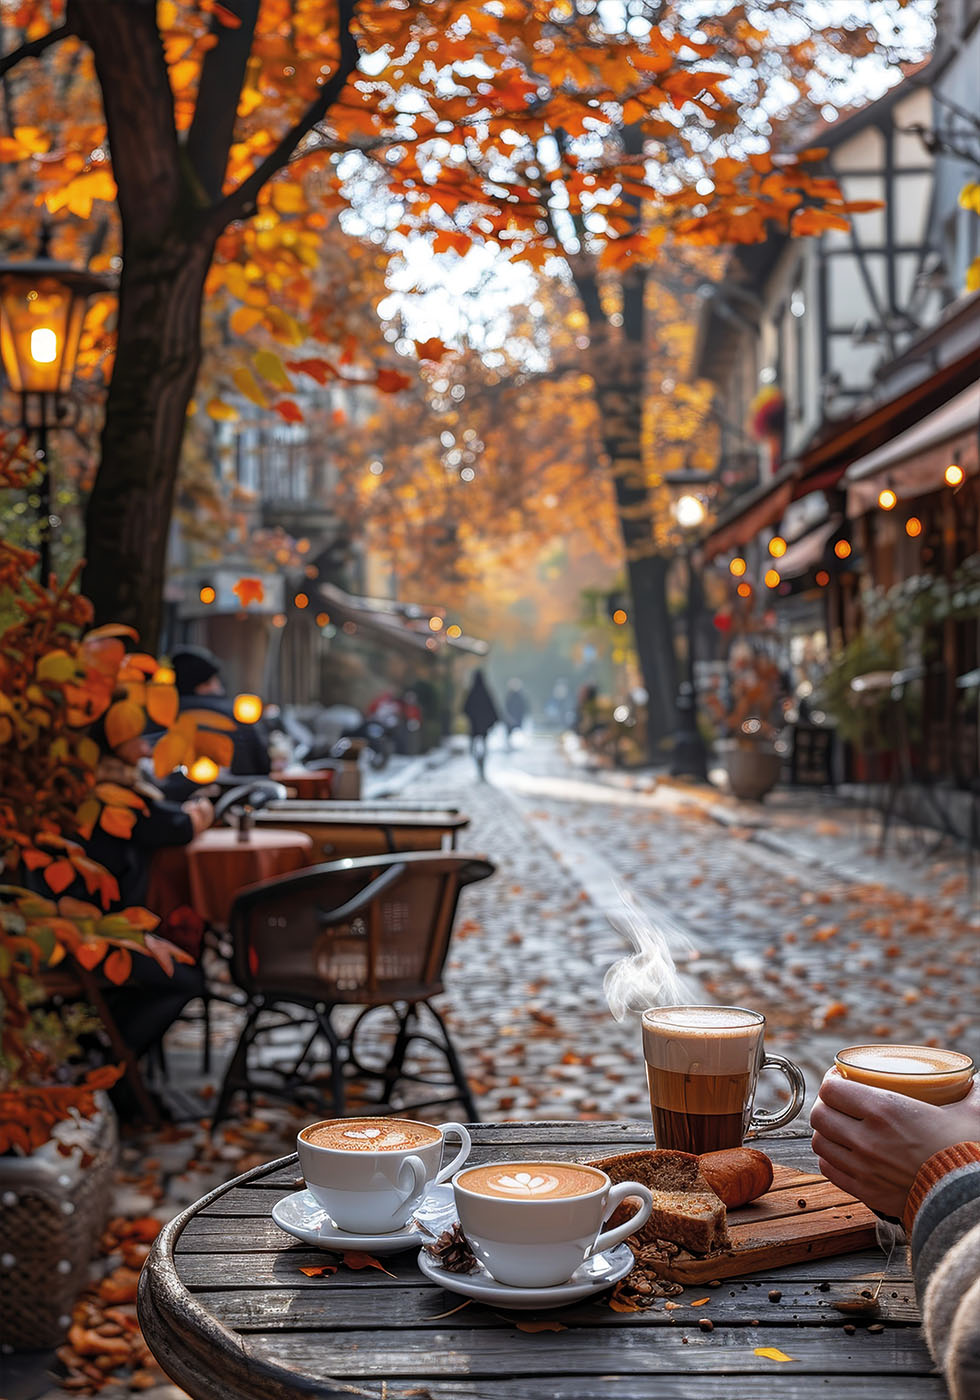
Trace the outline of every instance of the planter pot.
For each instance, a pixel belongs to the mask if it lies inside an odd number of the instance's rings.
[[[781,755],[771,745],[759,744],[750,746],[734,745],[727,753],[726,762],[731,792],[738,800],[761,801],[776,784],[781,774],[783,760]]]
[[[5,1345],[15,1350],[51,1349],[61,1342],[68,1327],[74,1301],[88,1282],[89,1263],[108,1214],[117,1144],[116,1117],[105,1095],[99,1094],[99,1111],[90,1119],[69,1120],[58,1125],[50,1141],[29,1156],[0,1156],[0,1333]],[[60,1153],[57,1142],[72,1146],[70,1156]]]

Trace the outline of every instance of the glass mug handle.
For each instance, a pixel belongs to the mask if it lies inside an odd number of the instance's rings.
[[[753,1114],[748,1131],[749,1136],[776,1129],[786,1125],[799,1114],[804,1104],[806,1088],[804,1075],[800,1068],[789,1060],[781,1056],[767,1054],[763,1060],[760,1072],[766,1068],[775,1068],[784,1074],[789,1083],[792,1094],[791,1102],[783,1109],[769,1112],[763,1110]]]

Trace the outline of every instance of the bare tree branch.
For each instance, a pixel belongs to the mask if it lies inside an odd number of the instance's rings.
[[[26,58],[38,57],[50,47],[77,32],[71,23],[66,23],[35,39],[23,43],[17,48],[0,58],[0,78]]]
[[[209,32],[217,41],[208,51],[203,62],[194,113],[187,139],[187,155],[196,179],[210,204],[220,200],[237,114],[237,110],[253,41],[259,8],[259,0],[233,0],[231,8],[241,23],[233,28],[213,16]]]

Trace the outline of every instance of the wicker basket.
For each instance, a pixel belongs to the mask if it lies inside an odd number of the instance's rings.
[[[108,1100],[100,1095],[100,1111],[92,1118],[58,1124],[54,1137],[73,1146],[71,1156],[61,1155],[53,1139],[27,1157],[0,1157],[0,1338],[6,1350],[50,1349],[61,1342],[69,1325],[73,1303],[88,1281],[89,1263],[108,1213],[117,1142],[116,1119]],[[82,1156],[87,1153],[93,1159],[82,1167]]]

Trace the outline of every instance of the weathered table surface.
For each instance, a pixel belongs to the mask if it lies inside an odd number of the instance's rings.
[[[879,1278],[885,1256],[876,1251],[804,1263],[707,1287],[690,1287],[674,1301],[688,1306],[620,1315],[599,1300],[546,1312],[505,1314],[475,1301],[445,1317],[465,1300],[425,1281],[413,1251],[383,1257],[394,1278],[371,1268],[311,1279],[299,1271],[327,1258],[280,1231],[269,1216],[274,1203],[299,1185],[296,1158],[291,1156],[237,1178],[188,1209],[162,1231],[140,1280],[140,1317],[146,1339],[163,1368],[196,1400],[266,1400],[361,1395],[381,1400],[546,1397],[551,1400],[808,1400],[824,1394],[843,1400],[938,1400],[946,1394],[922,1340],[905,1251],[895,1251],[880,1293],[882,1331],[868,1332],[870,1320],[841,1316],[833,1301],[858,1294]],[[474,1163],[515,1156],[581,1160],[652,1145],[652,1129],[641,1123],[540,1122],[473,1126]],[[769,1136],[764,1145],[774,1160],[808,1171],[817,1170],[805,1134]],[[525,1332],[515,1325],[533,1318],[561,1322],[564,1331]],[[793,1359],[782,1363],[755,1354],[758,1347],[776,1347]],[[693,1310],[688,1304],[708,1294],[711,1301]],[[699,1330],[704,1316],[713,1322],[712,1332]]]

